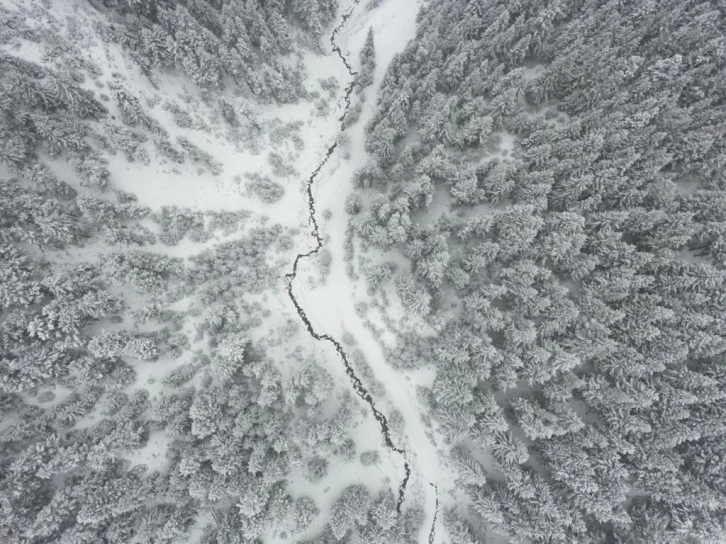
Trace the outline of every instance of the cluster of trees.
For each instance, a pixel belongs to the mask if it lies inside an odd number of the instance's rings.
[[[280,243],[283,229],[279,224],[272,227],[253,228],[241,239],[218,244],[191,257],[191,265],[186,272],[186,277],[193,285],[200,285],[217,279],[220,286],[226,284],[240,288],[242,292],[253,292],[258,293],[277,285],[280,279],[278,275],[268,262],[268,252],[276,242]]]
[[[108,112],[106,108],[94,98],[93,93],[80,87],[67,75],[53,72],[39,65],[16,56],[2,55],[0,59],[3,92],[0,101],[0,160],[17,170],[34,163],[33,159],[37,151],[42,151],[52,158],[65,154],[80,178],[82,185],[104,189],[108,182],[109,172],[101,152],[90,145],[87,140],[92,134],[86,121],[99,119]]]
[[[368,207],[352,218],[358,233],[373,244],[399,247],[412,262],[413,274],[395,280],[405,304],[419,313],[435,315],[455,302],[458,308],[436,337],[407,343],[406,361],[436,362],[438,372],[430,397],[433,414],[451,441],[469,437],[453,452],[471,505],[465,517],[448,516],[455,542],[474,542],[483,527],[507,536],[511,542],[720,542],[726,532],[723,469],[726,442],[725,301],[726,187],[724,183],[726,111],[724,48],[726,13],[710,2],[490,1],[438,1],[427,4],[420,14],[416,39],[390,63],[379,95],[377,112],[367,129],[366,147],[374,159],[357,177],[358,186],[379,188]],[[428,208],[436,191],[448,192],[454,212],[424,225],[416,212]]]
[[[345,130],[359,121],[363,109],[363,105],[366,98],[362,91],[373,83],[376,63],[375,58],[374,32],[370,27],[366,39],[359,55],[359,65],[357,74],[355,80],[355,89],[358,97],[352,101],[342,121],[341,129]],[[344,158],[348,158],[350,152],[344,151]],[[341,142],[345,142],[344,138]]]
[[[187,337],[156,325],[168,321],[180,329],[173,312],[165,312],[161,304],[172,283],[209,282],[222,276],[210,271],[223,266],[258,265],[280,230],[266,229],[226,248],[201,255],[190,268],[179,259],[140,249],[108,252],[101,260],[61,266],[56,262],[62,250],[97,239],[96,222],[122,225],[139,210],[124,197],[118,205],[100,199],[68,200],[76,193],[39,167],[0,184],[0,313],[0,402],[2,465],[0,485],[4,521],[0,533],[3,542],[131,541],[141,535],[155,542],[182,542],[197,519],[211,509],[219,521],[209,529],[209,539],[256,538],[274,524],[290,525],[294,499],[287,494],[285,476],[300,463],[300,452],[289,439],[292,413],[275,366],[241,338],[240,331],[250,323],[228,309],[219,316],[209,315],[210,357],[200,357],[164,378],[165,392],[152,400],[137,379],[137,363],[151,364],[162,356],[178,357],[190,348]],[[157,433],[163,433],[171,443],[164,471],[151,473],[128,462]],[[144,312],[133,312],[152,332],[114,328],[134,307],[134,296],[120,296],[110,283],[133,287],[156,302]],[[306,380],[312,394],[320,395],[325,388],[315,375]]]
[[[345,488],[332,506],[329,520],[322,533],[315,540],[305,541],[304,544],[324,544],[338,542],[347,542],[356,537],[357,541],[372,544],[413,544],[419,542],[419,532],[423,519],[423,511],[413,506],[400,515],[396,510],[396,504],[393,494],[390,490],[382,491],[374,498],[365,486],[356,483]]]
[[[65,380],[64,385],[76,392],[50,407],[24,403],[4,379],[2,391],[2,417],[14,416],[0,434],[4,455],[1,482],[4,518],[0,532],[5,542],[61,542],[105,540],[130,543],[138,534],[158,543],[183,541],[198,515],[211,510],[219,521],[207,530],[220,542],[239,534],[252,541],[275,524],[287,524],[293,513],[293,499],[286,491],[285,475],[299,462],[299,452],[289,439],[290,408],[285,404],[282,385],[273,365],[237,335],[228,335],[213,353],[208,381],[198,389],[189,383],[194,373],[179,377],[152,403],[147,392],[138,389],[132,396],[123,391],[134,381],[114,379],[124,361],[80,352],[54,354],[47,342],[36,351],[36,358],[63,357],[62,368],[74,373],[75,384]],[[132,466],[124,458],[145,445],[152,433],[163,432],[172,443],[168,451],[164,471],[148,474],[144,466]],[[47,368],[42,376],[44,385],[57,381],[60,373]],[[98,407],[103,407],[96,425],[81,424]],[[30,392],[41,383],[37,381],[21,383],[15,389]],[[25,367],[43,371],[36,361],[25,360]]]
[[[180,69],[204,89],[219,90],[225,87],[225,78],[231,78],[236,85],[254,94],[261,100],[274,100],[285,103],[294,102],[307,93],[303,85],[303,66],[290,67],[278,57],[296,52],[295,46],[319,47],[323,28],[331,23],[337,8],[337,0],[280,0],[261,2],[240,2],[232,0],[211,1],[193,0],[178,2],[155,0],[143,2],[128,2],[124,0],[102,0],[105,7],[120,16],[108,34],[124,45],[141,68],[148,73],[162,69]]]

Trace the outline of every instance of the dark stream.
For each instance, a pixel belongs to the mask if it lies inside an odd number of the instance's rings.
[[[430,486],[434,488],[435,494],[435,509],[431,527],[428,540],[429,544],[434,544],[435,530],[439,506],[438,487],[434,484],[430,482]]]
[[[398,489],[397,511],[400,513],[411,471],[405,451],[393,443],[388,422],[384,414],[377,409],[373,398],[353,369],[348,356],[342,345],[330,335],[318,333],[313,327],[304,310],[295,296],[293,290],[293,283],[297,275],[299,262],[303,259],[318,253],[323,244],[315,214],[315,202],[312,191],[312,186],[320,171],[327,162],[339,144],[335,142],[327,150],[325,156],[308,178],[306,187],[308,200],[309,216],[312,227],[311,233],[315,240],[315,248],[305,253],[298,254],[295,258],[291,272],[285,275],[288,282],[287,289],[288,294],[308,332],[316,341],[325,341],[333,345],[343,361],[346,373],[349,377],[357,395],[369,405],[375,418],[379,425],[387,447],[401,456],[404,462],[405,475]],[[350,64],[335,41],[336,35],[347,22],[359,0],[355,0],[352,8],[342,16],[342,21],[333,31],[330,38],[332,49],[339,57],[345,66],[351,78],[351,82],[346,86],[343,98],[345,102],[345,109],[339,120],[341,124],[349,110],[351,102],[351,95],[355,85],[355,77],[357,73]],[[437,489],[436,510],[428,542],[433,543],[435,523],[438,510],[438,491]]]

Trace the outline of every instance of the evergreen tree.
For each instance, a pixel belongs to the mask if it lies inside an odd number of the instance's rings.
[[[375,73],[375,68],[376,64],[375,59],[375,51],[373,31],[372,26],[366,35],[366,39],[360,53],[360,68],[355,81],[359,91],[367,86],[372,84]]]
[[[365,526],[368,521],[368,512],[371,505],[371,498],[366,488],[360,484],[357,484],[346,487],[331,508],[329,524],[333,534],[337,540],[342,539],[349,530],[353,529],[357,526]]]

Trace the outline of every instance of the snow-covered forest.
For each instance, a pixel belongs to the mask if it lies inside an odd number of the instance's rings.
[[[0,0],[0,541],[7,544],[162,543],[439,544],[717,544],[726,541],[726,9],[716,1],[477,0]]]

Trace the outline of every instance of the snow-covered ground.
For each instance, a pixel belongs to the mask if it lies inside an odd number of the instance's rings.
[[[421,529],[420,542],[427,541],[435,510],[435,496],[429,482],[439,486],[440,511],[444,505],[446,492],[454,480],[440,461],[437,447],[430,437],[431,430],[421,418],[421,408],[416,398],[416,385],[430,385],[430,372],[404,372],[387,364],[379,341],[356,312],[355,304],[362,299],[366,288],[364,280],[352,281],[346,274],[344,256],[345,231],[348,218],[343,208],[346,198],[354,188],[352,182],[354,170],[366,164],[368,157],[364,149],[364,126],[372,116],[377,92],[387,67],[394,55],[400,52],[415,34],[415,18],[421,2],[408,0],[388,0],[372,11],[357,10],[338,37],[339,45],[348,58],[356,61],[369,27],[373,29],[376,54],[376,70],[374,84],[365,90],[367,101],[359,122],[348,130],[350,141],[350,158],[346,160],[337,153],[321,172],[314,189],[317,210],[332,210],[332,219],[321,223],[321,235],[330,237],[326,245],[333,257],[330,275],[324,287],[316,289],[306,288],[305,278],[298,280],[296,293],[309,318],[317,330],[341,339],[344,331],[352,335],[363,352],[376,378],[385,387],[385,397],[377,403],[382,411],[398,410],[403,416],[405,423],[405,443],[399,445],[406,450],[413,471],[406,500],[416,496],[424,501],[426,520]],[[436,542],[441,542],[443,528],[439,522],[436,528]],[[306,262],[301,271],[302,276],[313,273],[312,267]],[[394,489],[399,485],[402,474],[402,469],[390,484]]]

